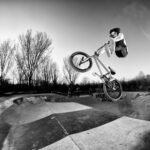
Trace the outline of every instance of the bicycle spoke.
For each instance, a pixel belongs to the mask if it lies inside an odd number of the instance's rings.
[[[120,98],[122,91],[121,86],[118,81],[114,80],[112,81],[110,81],[106,82],[105,87],[105,94],[112,100],[118,100],[116,99]]]
[[[81,69],[85,69],[89,66],[89,62],[85,60],[87,59],[87,58],[81,55],[79,55],[73,58],[73,62],[77,67]]]

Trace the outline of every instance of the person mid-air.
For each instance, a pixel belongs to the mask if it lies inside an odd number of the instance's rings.
[[[124,34],[120,32],[120,28],[114,28],[110,30],[109,33],[109,38],[108,43],[106,43],[103,49],[99,49],[95,52],[99,55],[100,51],[102,53],[105,51],[106,52],[108,57],[109,57],[115,52],[118,57],[126,57],[128,53],[128,51],[126,43],[124,36]]]

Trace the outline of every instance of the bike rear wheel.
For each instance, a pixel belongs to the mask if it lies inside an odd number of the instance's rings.
[[[83,52],[78,52],[80,51],[73,53],[70,57],[69,59],[70,61],[71,66],[77,71],[82,72],[87,72],[92,66],[92,60],[89,55]]]
[[[103,89],[106,97],[111,101],[116,101],[120,99],[122,95],[122,87],[119,81],[115,79],[111,81],[105,81],[107,82],[103,83]]]

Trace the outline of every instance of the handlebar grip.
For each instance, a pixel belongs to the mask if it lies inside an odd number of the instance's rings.
[[[99,55],[100,54],[96,51],[94,54],[98,57]]]

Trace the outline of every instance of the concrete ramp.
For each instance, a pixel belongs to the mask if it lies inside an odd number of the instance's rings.
[[[139,120],[131,118],[126,117],[122,117],[122,118],[116,120],[101,126],[80,133],[69,135],[69,137],[63,139],[46,147],[41,149],[42,150],[70,150],[70,146],[71,147],[73,147],[71,149],[76,150],[78,146],[79,150],[132,150],[136,149],[140,145],[144,143],[143,138],[146,134],[150,134],[150,122],[148,121]],[[73,141],[71,143],[70,139],[71,140]],[[63,145],[65,146],[63,148],[62,144]],[[145,146],[147,145],[142,145]]]
[[[112,149],[119,150],[129,150],[138,144],[139,144],[141,138],[148,132],[150,132],[150,122],[126,117],[123,117],[114,121],[99,127],[77,134],[71,135],[72,138],[82,150],[100,150],[98,149],[107,150],[114,150]]]

